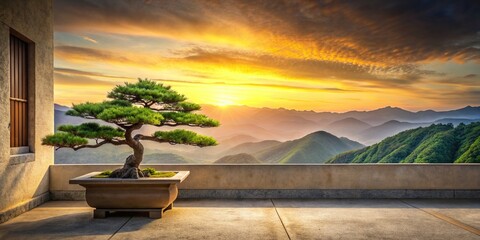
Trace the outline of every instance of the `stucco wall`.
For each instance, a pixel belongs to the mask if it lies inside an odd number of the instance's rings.
[[[165,170],[189,170],[192,174],[179,186],[180,190],[309,190],[315,189],[320,190],[462,190],[480,190],[480,164],[352,164],[312,165],[192,165],[178,164],[180,165],[146,165],[142,166]],[[85,190],[78,185],[72,185],[68,183],[69,179],[94,171],[112,170],[122,166],[118,165],[100,165],[52,165],[50,172],[50,188],[51,192],[60,191],[80,191]]]
[[[30,206],[48,192],[49,182],[48,168],[53,162],[53,148],[41,146],[41,137],[53,132],[53,23],[52,0],[1,0],[0,5],[0,215],[5,212],[16,207],[26,210],[25,206]],[[34,42],[34,51],[30,54],[35,65],[30,67],[29,76],[35,76],[28,81],[30,85],[29,100],[30,147],[33,154],[11,157],[10,148],[10,134],[8,126],[10,121],[10,105],[9,101],[10,89],[9,71],[10,66],[9,39],[11,29],[12,29]]]

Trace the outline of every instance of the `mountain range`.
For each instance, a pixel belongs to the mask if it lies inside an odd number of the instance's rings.
[[[206,130],[211,135],[222,138],[222,134],[229,134],[234,135],[246,133],[260,140],[276,140],[281,141],[297,139],[310,133],[322,130],[340,137],[346,137],[366,145],[371,145],[405,130],[422,126],[428,126],[434,123],[452,123],[456,125],[462,122],[467,123],[480,121],[480,107],[469,106],[458,109],[446,111],[439,111],[429,110],[414,112],[395,107],[387,107],[369,111],[351,111],[342,113],[303,111],[281,109],[257,108],[241,106],[218,107],[205,104],[202,109],[203,113],[220,121],[222,126],[213,130]]]
[[[455,127],[451,124],[438,124],[404,131],[392,137],[387,138],[379,143],[373,145],[359,150],[350,151],[336,156],[329,160],[328,163],[480,163],[480,122],[475,122],[467,125],[461,124]]]
[[[208,105],[202,107],[202,113],[219,120],[222,126],[216,128],[202,128],[182,127],[206,135],[212,136],[218,140],[219,145],[213,147],[203,148],[179,145],[174,146],[163,144],[145,142],[146,154],[157,158],[151,158],[152,163],[171,163],[178,162],[212,163],[226,156],[245,153],[250,155],[259,161],[269,163],[321,163],[341,152],[360,148],[364,145],[372,145],[386,138],[406,130],[421,127],[427,127],[434,123],[451,123],[455,125],[473,122],[480,120],[480,107],[467,107],[460,109],[448,111],[428,111],[412,112],[397,108],[388,107],[370,111],[354,111],[343,113],[335,113],[262,108],[255,108],[243,106],[217,107]],[[102,162],[122,162],[129,153],[128,147],[122,148],[112,152],[103,154],[103,147],[98,149],[82,149],[78,153],[64,149],[56,151],[56,163],[71,163],[88,161],[95,156],[101,156]],[[64,113],[70,108],[63,106],[55,105],[55,126],[66,124],[78,124],[93,120],[68,116]],[[138,131],[148,135],[159,128],[153,126],[145,126]],[[221,161],[239,162],[250,157],[240,155]]]

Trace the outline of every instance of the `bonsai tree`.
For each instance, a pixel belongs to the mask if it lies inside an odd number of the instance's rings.
[[[200,110],[200,105],[188,102],[185,96],[178,93],[168,86],[146,79],[140,79],[135,83],[126,83],[122,85],[118,85],[107,95],[111,100],[98,103],[85,103],[74,105],[72,110],[67,111],[66,114],[90,119],[101,119],[118,127],[104,126],[91,122],[75,126],[71,125],[63,125],[58,128],[59,131],[42,139],[42,144],[56,147],[56,150],[63,148],[70,148],[76,151],[85,148],[97,148],[105,144],[126,145],[133,149],[133,154],[127,157],[123,168],[115,170],[109,176],[114,178],[134,178],[145,177],[149,175],[148,171],[140,171],[139,166],[143,160],[144,148],[141,141],[152,141],[160,143],[181,144],[203,147],[217,145],[215,139],[197,134],[191,131],[178,129],[170,131],[156,131],[152,135],[134,134],[133,132],[146,124],[161,127],[173,127],[183,125],[201,127],[215,127],[219,125],[218,121],[211,119],[204,115],[192,113],[193,111]]]

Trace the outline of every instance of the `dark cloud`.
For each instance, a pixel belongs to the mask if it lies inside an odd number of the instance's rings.
[[[100,73],[85,71],[75,69],[65,68],[55,68],[54,71],[56,73],[65,75],[80,75],[90,77],[112,78],[117,79],[125,79],[129,80],[134,79],[130,77],[118,76],[108,75]]]
[[[469,74],[467,75],[466,75],[462,78],[473,78],[477,77],[477,74]]]
[[[475,74],[469,74],[469,75],[457,77],[442,78],[434,81],[431,81],[440,84],[444,84],[460,86],[471,87],[480,87],[480,76],[479,76]]]
[[[106,81],[99,80],[88,76],[76,75],[65,74],[57,72],[55,72],[54,75],[54,81],[56,85],[66,85],[74,87],[77,86],[114,86],[119,83],[114,82]]]
[[[264,34],[272,37],[268,43],[272,45],[272,51],[289,52],[302,55],[307,59],[323,56],[325,61],[337,61],[370,66],[398,67],[407,64],[436,59],[447,60],[453,59],[457,61],[480,60],[480,2],[464,0],[454,1],[428,0],[423,1],[411,0],[384,1],[380,0],[352,1],[304,1],[300,0],[268,1],[150,1],[125,1],[64,0],[55,2],[55,23],[57,31],[119,31],[124,28],[125,34],[154,34],[176,36],[188,41],[196,35],[200,37],[207,33],[221,36],[234,35],[242,27],[248,27],[253,33]],[[296,43],[304,45],[300,50]]]
[[[440,94],[437,92],[431,92],[427,91],[423,92],[421,97],[425,99],[431,99],[444,104],[442,105],[450,105],[463,106],[467,103],[471,105],[480,105],[480,98],[477,96],[480,96],[480,88],[471,88],[467,89],[452,89],[444,91]]]
[[[120,56],[116,53],[108,51],[91,48],[80,47],[74,46],[55,46],[55,55],[62,57],[81,59],[86,60],[93,59],[106,61],[129,62],[134,61],[126,57]]]

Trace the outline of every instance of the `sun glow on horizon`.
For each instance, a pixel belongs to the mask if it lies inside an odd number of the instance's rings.
[[[233,105],[239,105],[239,100],[237,96],[232,92],[230,88],[227,88],[222,86],[220,87],[212,88],[209,100],[210,104],[222,107],[225,107]]]
[[[233,105],[237,105],[234,102],[226,99],[219,99],[213,104],[221,107],[224,107]]]

